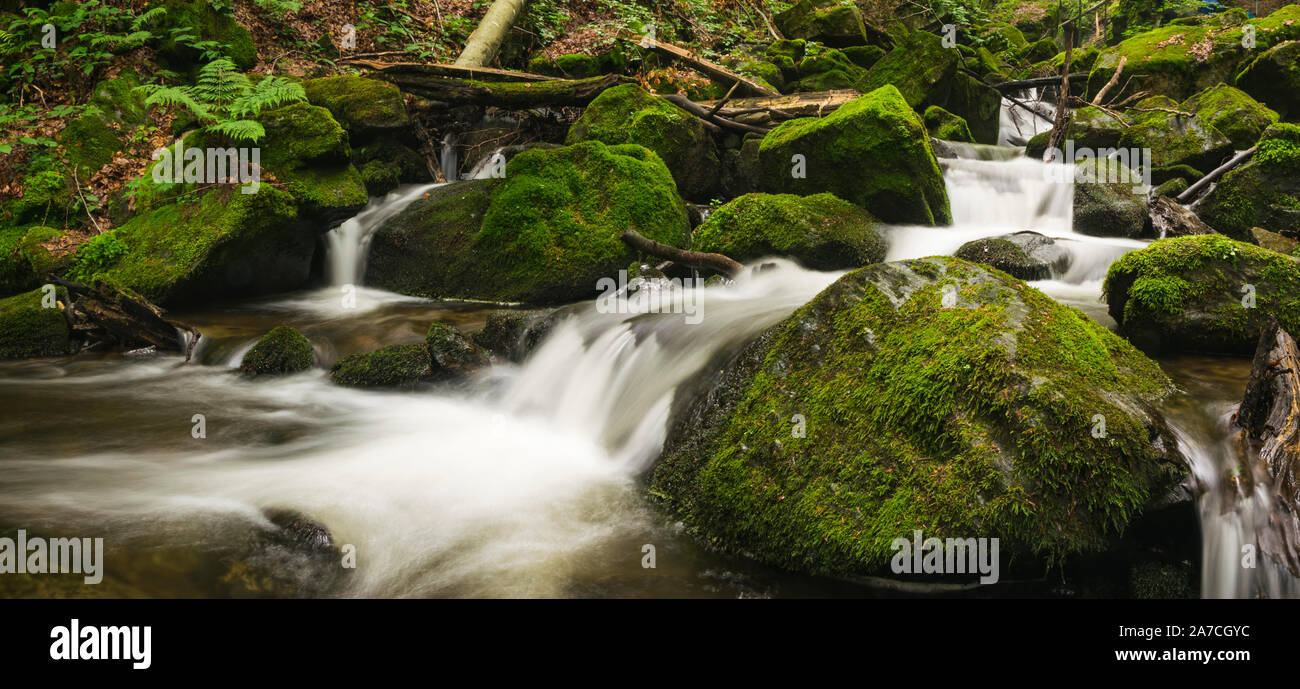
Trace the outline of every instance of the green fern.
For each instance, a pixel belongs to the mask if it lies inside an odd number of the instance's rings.
[[[145,85],[136,89],[146,95],[146,104],[185,108],[206,124],[205,129],[235,140],[257,142],[266,134],[263,127],[253,119],[264,110],[306,100],[306,94],[301,85],[282,77],[269,76],[260,80],[256,85],[229,60],[222,58],[210,62],[202,67],[194,86],[177,86]]]

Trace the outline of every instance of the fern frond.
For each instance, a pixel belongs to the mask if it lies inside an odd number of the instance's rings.
[[[188,109],[195,115],[204,119],[213,119],[214,115],[208,105],[202,102],[189,87],[177,87],[154,85],[145,85],[134,89],[146,94],[145,105],[161,105],[165,107],[182,106]]]
[[[229,109],[233,117],[257,116],[263,110],[276,108],[286,104],[305,101],[307,97],[302,85],[282,77],[271,76],[262,79],[250,93],[234,102]]]
[[[241,141],[257,142],[265,135],[265,131],[261,124],[252,120],[227,120],[210,125],[204,129],[225,135],[234,140]]]
[[[232,104],[252,91],[251,81],[229,60],[222,58],[208,63],[201,68],[194,89],[195,96],[212,106],[215,111],[226,112]]]
[[[158,6],[148,10],[135,18],[131,25],[133,30],[138,30],[145,26],[166,15],[166,8],[162,6]]]

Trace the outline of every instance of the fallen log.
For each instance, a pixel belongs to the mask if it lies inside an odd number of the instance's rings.
[[[381,72],[376,76],[397,86],[403,91],[435,101],[451,105],[473,104],[511,109],[524,109],[547,106],[585,105],[607,88],[632,80],[620,75],[608,75],[578,80],[554,80],[530,82],[491,82],[426,75]]]
[[[1159,196],[1150,204],[1149,213],[1152,223],[1158,234],[1158,238],[1164,238],[1190,235],[1217,234],[1215,230],[1200,220],[1198,216],[1169,197]]]
[[[744,268],[742,264],[722,254],[701,252],[681,249],[657,242],[629,229],[623,232],[620,239],[630,247],[648,255],[692,266],[716,271],[732,278],[738,275]]]
[[[689,100],[684,94],[661,94],[659,97],[672,103],[694,115],[707,124],[711,124],[717,127],[729,128],[744,133],[755,133],[766,134],[770,129],[734,121],[727,118],[712,114],[709,108]]]
[[[1012,91],[1039,86],[1059,85],[1063,83],[1061,75],[1010,81],[988,85],[999,91]],[[1083,81],[1087,79],[1089,73],[1073,73],[1066,75],[1064,83],[1072,84],[1077,81]]]
[[[1275,318],[1270,318],[1260,336],[1243,400],[1234,416],[1234,423],[1245,431],[1251,440],[1262,443],[1259,450],[1259,466],[1253,467],[1264,471],[1268,476],[1261,477],[1272,490],[1277,499],[1274,513],[1269,516],[1277,538],[1261,538],[1261,547],[1280,557],[1294,574],[1300,577],[1300,551],[1296,515],[1300,513],[1300,350],[1291,335],[1281,328]]]
[[[510,29],[523,10],[526,0],[494,0],[475,30],[469,37],[464,48],[454,64],[477,67],[486,66],[494,59],[501,45]]]
[[[731,118],[749,114],[764,112],[769,113],[775,121],[800,117],[822,116],[863,95],[858,91],[851,89],[798,93],[785,95],[741,98],[734,98],[718,111],[719,116]],[[718,101],[703,101],[698,104],[705,108],[711,108],[717,105]]]
[[[186,324],[166,318],[163,310],[140,296],[104,285],[91,286],[56,278],[52,281],[69,291],[70,303],[66,312],[74,331],[90,341],[103,343],[116,348],[133,349],[152,346],[162,351],[184,351],[187,360],[200,336],[197,330]],[[182,333],[188,333],[188,337],[182,337]]]
[[[473,80],[507,82],[550,81],[566,81],[560,77],[492,68],[434,63],[384,62],[358,58],[348,58],[339,61],[350,65],[388,74],[409,74],[441,76]]]
[[[715,79],[726,82],[740,82],[748,92],[762,96],[780,96],[778,92],[769,87],[715,63],[709,61],[684,48],[653,38],[637,35],[633,35],[625,38],[687,64],[697,71]]]
[[[1241,164],[1250,158],[1256,150],[1256,145],[1236,155],[1226,163],[1207,174],[1180,194],[1176,199],[1180,203],[1188,203],[1198,195],[1200,191],[1227,172]]]

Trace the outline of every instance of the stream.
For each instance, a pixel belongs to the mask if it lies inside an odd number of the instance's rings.
[[[337,544],[354,546],[358,567],[343,582],[313,594],[370,597],[860,596],[897,595],[827,579],[789,574],[709,552],[646,503],[640,478],[660,451],[675,390],[712,360],[779,322],[839,277],[782,260],[729,286],[707,286],[698,298],[706,317],[693,326],[679,314],[603,314],[585,307],[560,324],[523,365],[501,364],[465,383],[414,392],[358,390],[331,385],[322,368],[272,381],[244,379],[236,367],[258,337],[277,325],[294,325],[312,340],[319,365],[385,345],[420,341],[432,320],[472,332],[496,306],[417,299],[362,286],[370,232],[429,189],[430,185],[399,188],[327,234],[326,287],[173,314],[203,333],[192,360],[156,353],[96,354],[0,363],[0,530],[105,538],[105,596],[225,596],[231,589],[230,553],[268,522],[266,509],[296,510],[328,528]],[[1100,288],[1110,262],[1147,242],[1076,235],[1071,229],[1072,186],[1045,182],[1041,164],[1010,152],[958,148],[962,157],[944,161],[953,227],[887,227],[888,260],[948,254],[972,239],[1031,229],[1056,239],[1070,254],[1069,266],[1032,285],[1112,328]],[[1187,356],[1159,361],[1187,393],[1171,404],[1170,415],[1196,476],[1202,524],[1201,594],[1206,597],[1300,597],[1298,580],[1263,558],[1255,571],[1238,566],[1241,549],[1267,530],[1268,491],[1238,497],[1223,485],[1241,461],[1225,422],[1243,393],[1249,360]],[[57,577],[15,584],[6,576],[0,595],[68,595]],[[654,545],[657,567],[642,567],[644,545]],[[203,437],[196,437],[195,414],[203,417]]]

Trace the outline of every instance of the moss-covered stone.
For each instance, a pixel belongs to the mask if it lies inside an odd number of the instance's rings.
[[[1202,170],[1214,169],[1233,153],[1232,142],[1212,125],[1198,117],[1186,117],[1163,111],[1145,113],[1132,121],[1120,139],[1120,146],[1125,148],[1150,149],[1152,167],[1163,167],[1185,165]],[[1138,106],[1153,105],[1151,101],[1160,99],[1148,99],[1140,102]],[[1177,103],[1167,102],[1158,105],[1176,107]]]
[[[866,46],[850,46],[842,48],[841,51],[852,63],[864,69],[869,69],[884,56],[885,50],[879,46],[870,45]]]
[[[1190,181],[1195,181],[1200,179],[1204,175],[1201,171],[1188,165],[1182,164],[1169,166],[1159,167],[1153,167],[1152,172],[1152,183],[1158,185],[1162,184],[1170,180],[1181,178]]]
[[[395,189],[400,183],[402,175],[402,168],[399,164],[381,160],[372,160],[361,167],[360,173],[366,188],[367,193],[371,196],[381,196]]]
[[[299,287],[308,279],[316,239],[312,228],[300,225],[292,196],[263,183],[256,194],[244,194],[235,189],[214,189],[188,202],[165,204],[136,216],[130,222],[103,235],[121,243],[127,251],[106,265],[98,266],[84,278],[103,280],[138,293],[157,304],[166,306],[282,291]],[[80,247],[78,260],[87,247]]]
[[[942,140],[974,143],[974,139],[965,120],[937,106],[931,106],[925,110],[923,118],[926,127],[931,136]]]
[[[49,275],[59,272],[68,265],[67,254],[53,255],[46,244],[66,235],[62,230],[43,226],[20,226],[0,228],[0,296],[8,295],[29,290],[43,283]]]
[[[10,221],[14,226],[35,223],[61,223],[65,218],[73,196],[72,175],[61,166],[47,163],[29,167],[21,182],[23,190],[22,195],[4,204],[4,210],[10,217]]]
[[[983,43],[991,50],[996,53],[1007,51],[1018,52],[1027,47],[1028,43],[1023,33],[1011,24],[1004,22],[992,22],[976,30],[977,34],[983,39]]]
[[[1275,110],[1284,118],[1293,119],[1300,115],[1300,41],[1291,40],[1273,46],[1247,65],[1236,78],[1237,85]]]
[[[1042,38],[1027,46],[1018,53],[1021,60],[1030,63],[1035,63],[1048,60],[1058,54],[1059,50],[1054,41],[1049,38]]]
[[[702,121],[674,105],[647,92],[636,84],[625,84],[607,89],[589,104],[581,117],[570,128],[566,142],[572,144],[588,141],[599,141],[606,144],[639,144],[655,152],[668,167],[682,196],[699,201],[709,201],[716,189],[720,166],[716,145]]]
[[[629,228],[644,236],[669,245],[683,246],[688,225],[685,210],[666,167],[652,151],[637,145],[607,146],[597,140],[556,149],[534,149],[518,154],[508,162],[506,178],[471,181],[437,188],[380,227],[373,236],[366,283],[400,293],[431,297],[457,297],[500,301],[553,302],[591,298],[598,280],[626,267],[636,256],[618,237]]]
[[[1255,100],[1239,89],[1220,83],[1191,96],[1180,105],[1181,110],[1195,113],[1199,120],[1210,124],[1227,137],[1235,148],[1244,150],[1255,144],[1265,129],[1279,120],[1278,113]]]
[[[140,85],[139,75],[133,70],[125,69],[115,78],[104,80],[97,84],[88,101],[88,105],[95,107],[112,120],[126,127],[133,127],[146,124],[149,119],[150,106],[146,106],[144,95],[133,90]]]
[[[108,117],[99,109],[89,109],[67,123],[59,136],[59,143],[70,164],[77,168],[78,176],[84,182],[102,167],[112,160],[113,155],[121,146],[117,131],[110,126]]]
[[[1131,238],[1143,236],[1149,223],[1147,195],[1138,188],[1142,186],[1142,179],[1121,163],[1108,159],[1093,160],[1085,159],[1075,164],[1073,211],[1073,228],[1076,232],[1097,236],[1127,237]]]
[[[1254,351],[1261,328],[1271,315],[1288,331],[1300,327],[1300,260],[1220,235],[1195,235],[1158,240],[1144,249],[1129,253],[1111,265],[1104,286],[1110,314],[1119,325],[1119,332],[1147,351],[1189,351],[1246,355]]]
[[[954,253],[956,257],[995,268],[1017,278],[1027,280],[1038,280],[1051,278],[1054,270],[1061,272],[1069,265],[1069,254],[1050,238],[1035,232],[1026,231],[1003,236],[980,239],[965,243]]]
[[[48,306],[45,291],[38,289],[0,300],[0,360],[62,355],[70,352],[70,329],[58,302],[67,303],[68,298],[65,290],[59,288],[54,295],[54,304]]]
[[[786,92],[811,91],[822,91],[853,88],[865,73],[863,69],[853,62],[841,51],[814,43],[807,46],[803,57],[794,65],[798,81],[787,86]]]
[[[843,46],[864,44],[869,42],[861,13],[856,6],[839,4],[831,0],[798,0],[792,7],[773,16],[773,21],[785,37],[812,40],[834,46]]]
[[[396,86],[387,82],[354,76],[337,76],[305,80],[302,84],[310,104],[326,108],[337,122],[354,138],[368,138],[376,136],[400,134],[410,127],[410,118],[406,111],[401,92]]]
[[[715,210],[695,232],[693,249],[719,253],[743,262],[774,255],[792,257],[807,267],[818,270],[832,270],[858,267],[883,260],[887,246],[875,227],[875,220],[864,210],[831,194],[825,193],[804,197],[786,194],[774,195],[759,193],[742,196]]]
[[[1152,197],[1158,197],[1163,196],[1173,198],[1185,191],[1190,185],[1189,180],[1183,177],[1175,177],[1157,185],[1152,192]]]
[[[372,352],[345,356],[332,366],[329,373],[331,380],[337,384],[352,387],[413,387],[430,379],[433,374],[432,363],[427,345],[422,344],[392,345]]]
[[[1010,276],[950,257],[876,264],[848,274],[738,354],[722,373],[702,383],[707,393],[677,412],[662,459],[652,472],[652,492],[712,546],[793,570],[840,575],[876,574],[897,554],[890,544],[920,529],[925,537],[999,537],[1002,553],[1017,561],[1053,565],[1077,553],[1095,552],[1182,479],[1187,470],[1157,406],[1175,388],[1154,362],[1077,310],[1063,306]],[[1106,419],[1106,437],[1093,437],[1098,413]]]
[[[350,162],[351,153],[346,132],[325,108],[304,103],[296,103],[261,114],[259,119],[265,128],[266,136],[262,143],[261,161],[264,168],[286,185],[303,215],[329,220],[339,220],[352,216],[366,204],[368,198],[364,181],[360,173]]]
[[[1221,233],[1239,239],[1246,239],[1248,230],[1256,226],[1294,238],[1300,238],[1300,125],[1279,124],[1269,127],[1260,138],[1257,151],[1250,162],[1226,173],[1200,203],[1196,209],[1202,220]]]
[[[1098,108],[1090,106],[1073,110],[1066,131],[1066,139],[1074,142],[1076,149],[1085,148],[1096,150],[1118,147],[1126,127],[1113,117]]]
[[[1047,147],[1050,142],[1051,130],[1047,130],[1036,134],[1030,138],[1026,144],[1025,156],[1036,160],[1042,160],[1046,151]]]
[[[310,340],[296,329],[286,326],[280,326],[273,329],[261,338],[245,355],[240,364],[241,371],[249,376],[288,374],[307,370],[311,368],[314,358],[313,350]]]
[[[435,322],[430,325],[427,331],[425,343],[430,353],[435,377],[442,378],[462,377],[490,365],[490,358],[479,346],[447,324]]]
[[[827,192],[861,206],[885,222],[928,224],[950,224],[951,212],[941,173],[924,124],[892,84],[873,91],[844,105],[828,116],[817,118],[798,118],[785,122],[764,137],[759,149],[760,183],[768,192],[804,194]]]
[[[213,41],[242,70],[251,69],[258,60],[257,51],[251,33],[237,22],[229,5],[223,8],[207,0],[162,0],[150,6],[163,6],[166,10],[164,31],[166,35],[158,47],[158,54],[164,64],[177,71],[189,70],[195,67],[202,57],[201,52],[176,40],[174,31],[180,31],[198,41]]]
[[[500,357],[506,360],[518,363],[522,362],[530,352],[537,347],[557,320],[554,316],[556,309],[513,309],[494,311],[487,314],[484,328],[472,334],[471,338],[474,343]]]

